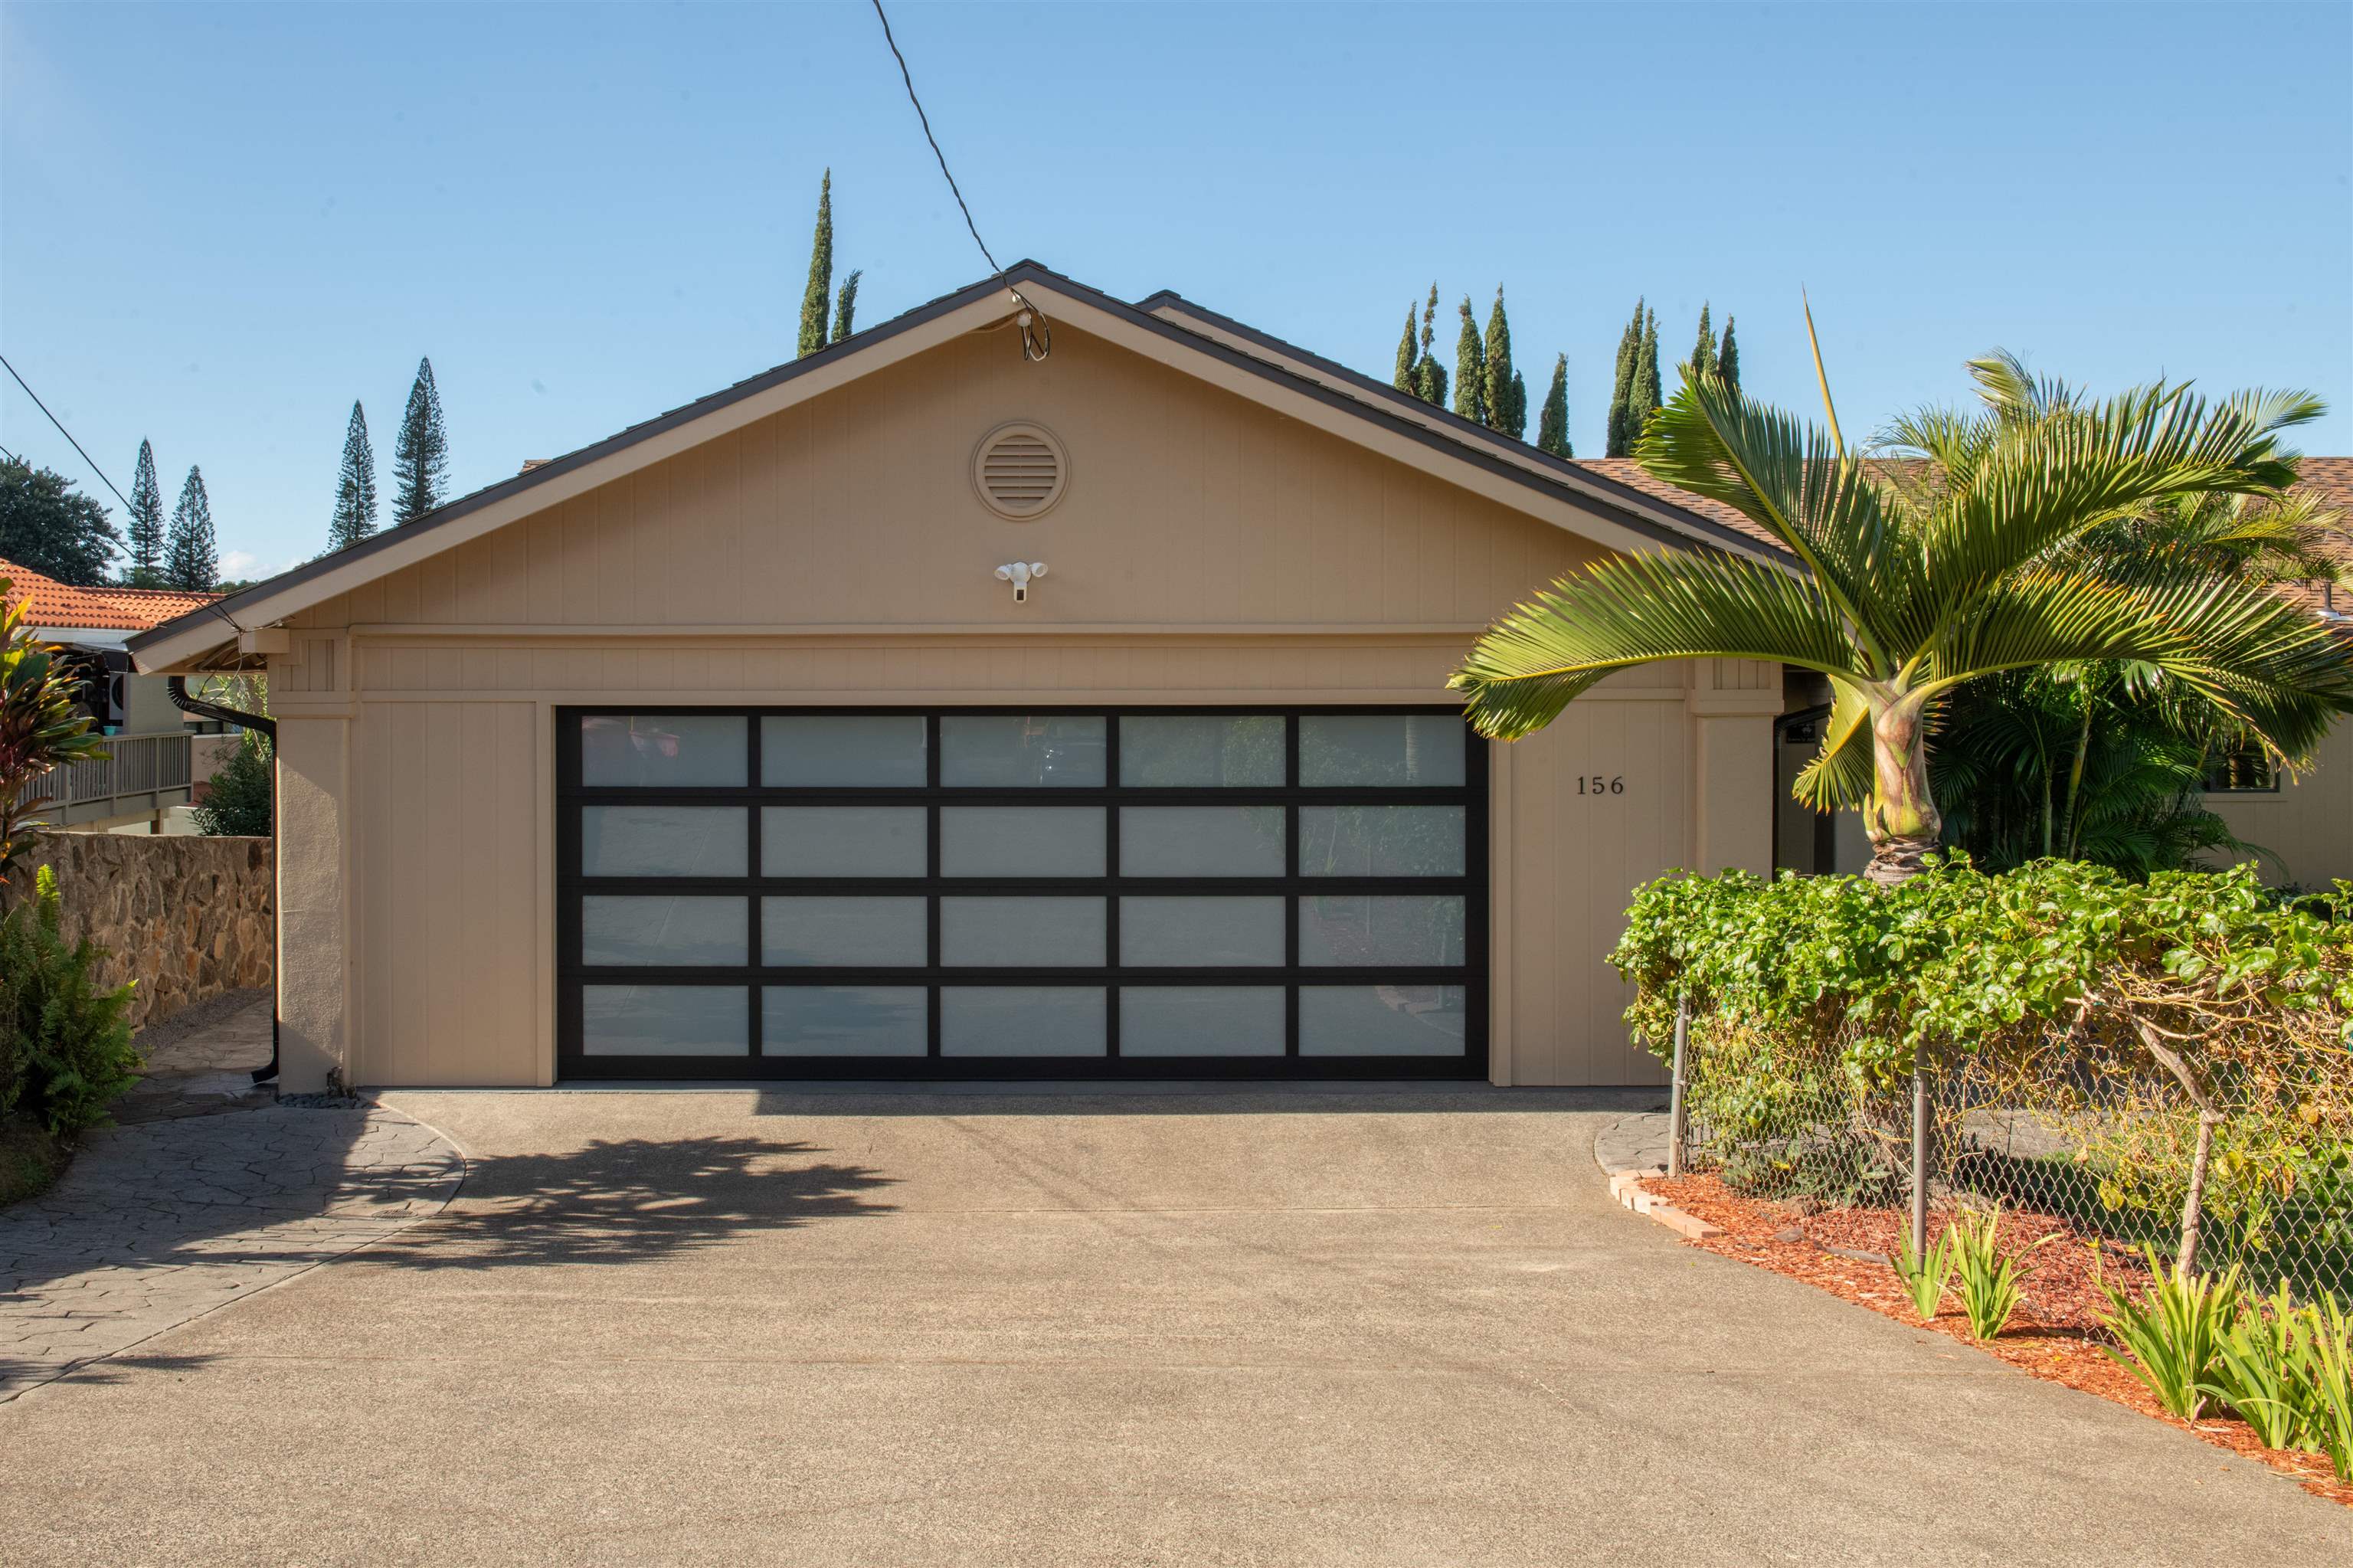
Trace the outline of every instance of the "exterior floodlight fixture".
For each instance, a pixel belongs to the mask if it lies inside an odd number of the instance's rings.
[[[1032,580],[1043,577],[1048,572],[1048,566],[1042,562],[1024,563],[1018,561],[996,567],[995,576],[999,579],[1012,584],[1016,604],[1026,603],[1029,594],[1029,587]]]

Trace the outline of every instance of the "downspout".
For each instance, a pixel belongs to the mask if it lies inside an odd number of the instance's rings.
[[[191,696],[187,691],[185,676],[174,675],[167,678],[167,694],[174,706],[186,713],[263,734],[271,742],[273,869],[275,873],[279,755],[275,720],[268,716],[243,712]],[[274,896],[272,916],[269,926],[272,952],[272,1054],[267,1065],[251,1072],[252,1082],[260,1083],[276,1079],[280,1070],[280,973],[279,921]]]

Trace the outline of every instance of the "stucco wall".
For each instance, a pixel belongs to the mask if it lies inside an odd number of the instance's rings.
[[[1051,359],[1027,365],[997,334],[954,344],[723,437],[303,613],[269,673],[281,735],[287,1085],[299,1089],[336,1064],[361,1084],[548,1083],[554,1074],[554,710],[597,703],[1273,705],[1446,701],[1445,676],[1494,613],[1602,553],[1591,541],[1071,330],[1058,330]],[[1582,699],[1546,734],[1503,751],[1492,774],[1496,931],[1490,1050],[1499,1082],[1653,1082],[1656,1064],[1627,1044],[1617,980],[1603,963],[1634,883],[1677,865],[1768,863],[1768,793],[1743,788],[1767,768],[1778,672],[1731,662],[1632,672]],[[974,445],[999,422],[1042,421],[1069,447],[1068,493],[1040,519],[1008,523],[983,507],[967,478]],[[991,571],[1017,557],[1053,568],[1022,607]],[[1626,779],[1624,793],[1577,794],[1578,776]]]
[[[2205,800],[2240,838],[2272,853],[2261,863],[2265,879],[2325,888],[2335,879],[2353,880],[2353,722],[2339,721],[2316,750],[2312,766],[2272,792],[2211,793]]]
[[[101,984],[136,981],[130,1014],[135,1027],[155,1021],[229,989],[266,987],[271,983],[272,843],[269,839],[61,832],[37,835],[28,853],[11,873],[11,885],[31,888],[37,866],[52,866],[59,886],[63,933],[69,940],[90,939],[111,952],[100,969]]]

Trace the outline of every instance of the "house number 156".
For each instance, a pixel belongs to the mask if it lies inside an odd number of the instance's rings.
[[[1596,775],[1578,777],[1578,795],[1620,795],[1625,792],[1625,783],[1622,776],[1608,777]]]

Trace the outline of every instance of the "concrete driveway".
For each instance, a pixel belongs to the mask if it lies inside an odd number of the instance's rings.
[[[2353,1519],[2254,1464],[1769,1274],[1693,1250],[1607,1201],[1589,1144],[1611,1114],[1573,1096],[1472,1091],[1096,1096],[702,1093],[396,1094],[389,1103],[453,1136],[472,1162],[462,1194],[441,1216],[0,1407],[0,1537],[13,1563],[740,1563],[902,1564],[2164,1563],[2317,1564],[2353,1554]]]

